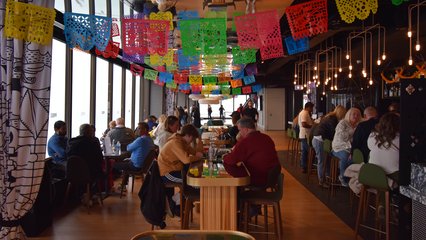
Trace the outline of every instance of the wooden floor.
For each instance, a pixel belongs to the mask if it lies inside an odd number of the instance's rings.
[[[65,214],[61,214],[55,217],[53,226],[42,233],[40,237],[30,239],[36,240],[55,239],[62,240],[77,239],[81,240],[90,239],[129,239],[138,233],[151,230],[151,225],[148,225],[141,214],[139,207],[140,202],[137,193],[141,183],[139,179],[136,178],[135,191],[132,195],[130,192],[120,200],[119,195],[111,196],[104,200],[104,206],[94,205],[89,215],[83,206],[74,208]],[[321,239],[336,240],[353,238],[354,234],[353,230],[343,222],[321,202],[298,182],[287,172],[283,169],[285,175],[284,190],[284,196],[281,202],[281,212],[283,219],[284,239],[290,240],[295,239],[314,240]],[[284,131],[272,131],[266,133],[272,137],[276,145],[276,150],[286,150],[287,144],[287,139]],[[177,217],[172,219],[166,218],[167,230],[180,229],[180,221]],[[194,221],[189,228],[193,229],[199,229],[198,216],[195,212]],[[266,237],[259,235],[253,235],[258,239],[266,239]],[[270,235],[268,239],[273,239],[274,235]]]

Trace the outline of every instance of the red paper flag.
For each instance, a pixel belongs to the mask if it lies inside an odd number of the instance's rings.
[[[131,64],[130,68],[131,72],[134,76],[142,76],[144,68],[144,67],[141,66],[136,64]]]
[[[257,21],[257,14],[246,14],[248,15],[239,16],[235,17],[235,23],[237,32],[238,40],[238,45],[239,45],[241,49],[254,48],[260,48],[261,44],[260,40],[258,36]]]
[[[252,91],[251,86],[245,86],[243,87],[242,88],[242,93],[245,94],[250,94]]]
[[[257,25],[259,37],[262,44],[260,48],[261,56],[262,60],[281,57],[284,56],[283,43],[281,34],[278,14],[276,10],[272,11],[257,13],[258,17],[257,18]]]

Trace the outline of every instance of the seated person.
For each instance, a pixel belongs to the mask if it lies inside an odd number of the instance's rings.
[[[399,153],[400,137],[399,133],[400,129],[400,118],[398,114],[394,112],[390,112],[383,115],[380,119],[378,123],[373,131],[370,135],[368,139],[368,147],[370,150],[370,158],[369,163],[375,164],[383,168],[387,175],[394,174],[399,171]],[[396,184],[392,184],[392,181],[389,181],[390,186],[396,186]],[[396,179],[392,179],[397,181],[397,176]]]
[[[56,121],[54,125],[54,130],[55,132],[48,142],[48,155],[53,158],[52,173],[53,177],[58,178],[65,178],[66,172],[66,163],[67,165],[66,156],[66,151],[68,143],[68,138],[65,136],[67,132],[66,125],[65,121]]]
[[[151,150],[154,149],[154,144],[151,138],[148,133],[148,129],[149,127],[147,123],[141,122],[139,128],[139,133],[140,137],[139,137],[127,146],[127,150],[131,153],[130,161],[118,162],[114,164],[113,168],[119,171],[140,171],[146,158]],[[125,179],[128,179],[128,176],[124,176]]]
[[[69,141],[69,148],[67,152],[67,156],[79,156],[84,159],[87,163],[89,168],[91,179],[94,180],[101,178],[103,176],[102,165],[103,157],[102,152],[99,141],[95,138],[94,134],[94,130],[92,126],[88,124],[82,124],[80,127],[80,136],[73,138]]]
[[[164,183],[169,181],[173,182],[182,183],[181,171],[185,165],[188,167],[190,163],[201,159],[202,155],[203,147],[201,139],[197,129],[192,125],[188,124],[183,126],[180,133],[174,133],[160,151],[158,158],[159,171]],[[176,204],[171,200],[174,193],[173,189],[168,189],[167,187],[166,192],[170,207],[175,213],[177,215],[176,211],[177,209]],[[191,147],[191,143],[195,141],[197,139],[195,148]]]
[[[134,132],[129,128],[125,127],[124,122],[125,124],[125,122],[124,118],[117,118],[116,121],[116,127],[110,130],[107,135],[108,136],[110,137],[112,143],[120,142],[121,146],[121,152],[125,152],[128,144],[132,142],[135,138]]]
[[[353,135],[353,140],[351,146],[351,152],[352,154],[355,149],[359,149],[363,154],[363,158],[365,163],[369,162],[368,161],[370,151],[367,145],[367,141],[369,137],[370,134],[379,120],[378,118],[378,114],[376,108],[372,106],[370,106],[364,109],[364,121],[360,122],[355,130],[354,134]]]
[[[243,166],[241,168],[241,161],[250,173],[251,185],[261,187],[265,186],[267,182],[267,176],[269,170],[280,165],[273,140],[267,135],[256,130],[254,121],[250,118],[242,118],[237,122],[240,138],[231,152],[223,157],[224,166],[228,173],[235,177],[246,176],[247,174]]]
[[[171,115],[166,118],[164,125],[164,129],[162,130],[158,133],[158,137],[155,140],[155,144],[160,147],[159,148],[161,152],[161,150],[171,136],[179,130],[180,125],[178,117]]]

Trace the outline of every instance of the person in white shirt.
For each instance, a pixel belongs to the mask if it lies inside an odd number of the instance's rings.
[[[308,140],[310,129],[311,129],[313,125],[313,121],[311,117],[311,115],[313,111],[314,104],[312,102],[308,102],[304,105],[304,109],[299,113],[298,118],[298,123],[300,130],[299,134],[299,138],[301,143],[301,161],[300,163],[302,170],[303,173],[306,173],[307,169],[307,164],[308,148],[309,148],[307,140]]]

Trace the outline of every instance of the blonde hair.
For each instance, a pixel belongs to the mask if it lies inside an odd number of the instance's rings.
[[[167,117],[165,114],[163,114],[159,116],[158,121],[160,123],[164,123],[166,121]]]
[[[346,113],[344,119],[349,122],[350,122],[350,115],[355,111],[357,111],[359,113],[360,117],[359,122],[358,120],[358,124],[361,120],[362,116],[361,111],[357,108],[352,107],[352,108],[349,109]]]
[[[333,111],[339,121],[345,117],[346,111],[345,107],[344,107],[341,105],[337,105],[334,111]]]

